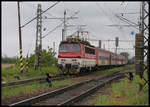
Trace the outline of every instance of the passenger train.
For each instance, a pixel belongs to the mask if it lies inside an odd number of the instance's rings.
[[[85,72],[89,70],[94,70],[97,68],[105,67],[116,66],[124,65],[127,63],[127,59],[125,57],[118,54],[113,53],[109,51],[96,47],[92,45],[87,41],[81,40],[81,38],[68,38],[64,41],[61,41],[59,46],[58,61],[58,65],[59,71],[63,74],[78,74],[81,72]]]

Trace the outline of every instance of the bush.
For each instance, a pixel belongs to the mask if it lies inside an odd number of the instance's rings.
[[[3,56],[1,61],[2,63],[11,64],[15,64],[17,60],[17,57],[12,57],[12,58],[5,56],[4,58]]]
[[[56,53],[52,52],[52,48],[48,47],[48,51],[45,49],[42,50],[42,55],[40,65],[42,67],[46,67],[54,65],[53,64],[57,65],[57,63],[58,59],[55,57]],[[30,54],[30,56],[27,60],[27,58],[23,58],[23,65],[26,65],[28,60],[28,63],[29,67],[34,67],[35,58],[35,54]],[[16,65],[19,66],[20,62],[20,60],[17,60],[17,61]]]

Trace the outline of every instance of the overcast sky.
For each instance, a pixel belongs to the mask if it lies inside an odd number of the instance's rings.
[[[139,32],[136,28],[132,27],[115,27],[105,26],[108,25],[126,25],[128,24],[115,17],[115,14],[121,15],[118,13],[137,13],[135,14],[125,14],[122,16],[128,19],[135,23],[138,23],[139,20],[140,2],[59,2],[56,6],[52,8],[42,15],[50,18],[51,17],[63,17],[64,10],[68,11],[67,12],[66,16],[68,17],[73,15],[75,12],[79,11],[79,13],[75,16],[79,18],[77,19],[71,19],[66,22],[70,25],[87,25],[84,29],[90,32],[88,38],[90,39],[103,40],[107,40],[109,39],[114,41],[115,37],[119,37],[119,40],[130,40],[134,41],[135,39],[135,35],[131,35],[131,32],[137,33]],[[17,56],[19,56],[19,46],[18,19],[17,2],[2,2],[2,38],[2,55],[6,55],[10,57]],[[23,28],[22,29],[22,41],[23,51],[23,55],[25,58],[28,52],[29,52],[29,54],[34,52],[35,48],[36,32],[36,20],[35,20]],[[49,7],[55,3],[56,2],[22,2],[20,3],[21,11],[21,23],[22,25],[26,23],[36,16],[37,8],[37,4],[41,4],[42,6],[42,10],[46,10]],[[58,54],[58,46],[62,38],[62,31],[63,25],[44,38],[42,40],[42,46],[46,50],[48,46],[53,47],[53,42],[55,42],[56,49],[55,50]],[[63,21],[56,19],[43,19],[43,23],[42,27],[47,29],[46,30],[42,32],[43,36],[60,24]],[[136,50],[127,50],[127,48],[133,48],[134,44],[134,42],[119,42],[119,47],[117,48],[124,48],[122,49],[118,49],[118,53],[123,52],[128,52],[130,55],[130,57],[134,56],[134,51]],[[113,52],[114,52],[115,44],[114,42],[110,42],[102,41],[102,47],[103,49],[105,44],[105,49],[109,50]],[[67,33],[69,35],[76,31],[78,27],[69,27]],[[92,45],[98,46],[98,42],[91,41]]]

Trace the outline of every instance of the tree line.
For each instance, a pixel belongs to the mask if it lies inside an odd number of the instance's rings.
[[[2,55],[1,62],[1,63],[10,64],[15,64],[17,62],[18,58],[16,57],[9,57],[5,56],[4,58]]]

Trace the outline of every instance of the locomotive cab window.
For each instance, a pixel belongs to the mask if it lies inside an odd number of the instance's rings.
[[[70,52],[80,52],[80,45],[76,43],[72,43],[70,46]]]
[[[60,44],[59,51],[60,52],[68,52],[68,44]]]

